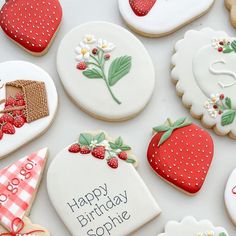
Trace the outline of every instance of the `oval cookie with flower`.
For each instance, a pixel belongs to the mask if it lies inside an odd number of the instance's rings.
[[[173,69],[172,72],[172,77],[173,81],[176,85],[178,95],[182,97],[182,101],[185,106],[190,109],[191,116],[201,120],[204,126],[211,128],[218,134],[223,136],[228,135],[232,138],[236,139],[236,96],[235,92],[236,84],[236,71],[235,67],[236,59],[236,39],[229,36],[224,32],[220,31],[215,31],[209,28],[207,28],[200,31],[188,31],[183,39],[178,42],[175,47],[176,52],[172,58]]]
[[[149,55],[140,41],[133,35],[122,27],[112,24],[104,22],[91,22],[77,27],[67,34],[62,41],[57,54],[57,67],[60,77],[65,89],[73,100],[80,108],[96,118],[112,121],[119,121],[128,119],[134,117],[144,109],[151,97],[155,82],[153,65]]]

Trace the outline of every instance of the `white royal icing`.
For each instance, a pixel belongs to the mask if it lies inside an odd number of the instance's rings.
[[[127,24],[139,31],[151,35],[156,35],[156,36],[170,33],[177,29],[181,26],[193,20],[207,11],[214,2],[214,0],[183,0],[179,1],[167,0],[157,0],[153,7],[147,15],[142,17],[137,16],[133,11],[129,4],[129,0],[119,0],[119,6],[121,14]]]
[[[236,134],[236,119],[234,119],[233,123],[226,125],[222,125],[222,115],[220,115],[211,107],[214,105],[213,101],[219,101],[219,95],[224,94],[225,98],[229,97],[231,100],[233,110],[236,105],[236,96],[235,92],[236,84],[236,71],[235,67],[236,59],[236,52],[227,53],[219,52],[211,43],[213,39],[228,39],[232,41],[233,39],[229,37],[226,33],[219,31],[214,31],[209,28],[198,31],[188,31],[185,35],[184,39],[179,41],[175,46],[176,52],[172,58],[172,62],[174,66],[172,73],[172,77],[176,84],[177,91],[181,94],[183,94],[182,100],[185,106],[190,107],[191,113],[196,117],[202,117],[203,123],[210,127],[215,126],[216,130],[222,134],[232,133],[234,137]]]
[[[57,109],[58,99],[56,88],[52,79],[44,70],[37,66],[31,63],[23,61],[10,61],[6,62],[0,63],[0,74],[1,84],[4,83],[17,80],[32,80],[44,82],[46,87],[47,95],[47,99],[49,111],[49,116],[40,119],[26,124],[20,128],[16,128],[16,131],[14,135],[9,135],[5,134],[0,142],[0,158],[16,150],[23,145],[27,143],[38,136],[46,130],[52,122],[55,115]],[[0,100],[5,98],[5,88],[3,87],[0,91]],[[0,109],[3,110],[3,105],[0,105]]]
[[[224,228],[220,227],[215,227],[209,220],[205,220],[197,221],[194,217],[190,216],[184,218],[181,222],[171,221],[166,224],[164,233],[157,235],[160,236],[228,236],[227,232]],[[220,234],[224,232],[224,235]]]
[[[92,22],[77,27],[67,34],[62,41],[57,54],[57,69],[64,87],[72,99],[84,110],[90,114],[102,119],[116,121],[128,119],[138,114],[147,104],[151,97],[154,88],[155,80],[155,73],[151,59],[143,45],[136,37],[126,30],[116,25],[104,22]],[[109,60],[105,61],[104,74],[108,78],[110,66],[115,59],[124,56],[129,57],[131,66],[129,72],[124,75],[117,83],[110,87],[115,97],[122,104],[118,104],[112,97],[103,79],[97,79],[87,78],[83,73],[88,69],[92,69],[101,70],[91,64],[84,70],[76,69],[77,65],[85,65],[92,62],[95,62],[91,55],[94,48],[104,51],[104,55],[110,56]]]
[[[112,235],[114,236],[127,235],[143,225],[155,217],[160,213],[160,209],[143,181],[135,169],[133,165],[124,161],[119,161],[119,168],[113,169],[108,166],[105,159],[101,160],[94,157],[90,154],[70,153],[67,147],[58,154],[54,159],[49,168],[47,178],[47,185],[48,191],[51,201],[57,212],[73,236],[86,235]]]
[[[236,169],[234,169],[229,178],[226,186],[225,193],[225,204],[230,217],[234,223],[235,225],[236,223]]]

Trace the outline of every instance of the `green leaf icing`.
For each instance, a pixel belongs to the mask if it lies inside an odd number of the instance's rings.
[[[83,146],[89,146],[90,145],[92,140],[93,140],[93,136],[90,134],[86,133],[82,133],[81,135],[80,133],[79,139],[79,143]]]
[[[96,143],[100,143],[105,140],[105,136],[104,132],[98,134],[92,139],[95,140],[98,142]]]
[[[129,56],[121,56],[123,57],[116,58],[111,64],[109,70],[108,76],[109,86],[113,86],[122,78],[127,74],[130,72],[131,66],[131,57]]]
[[[104,78],[102,76],[102,72],[99,70],[95,68],[91,69],[87,69],[87,70],[82,72],[84,76],[85,76],[90,79],[100,79]]]
[[[224,112],[222,116],[221,121],[222,126],[225,126],[230,124],[233,123],[234,120],[236,115],[236,110],[227,110],[229,111]]]
[[[172,134],[175,129],[178,129],[189,125],[193,122],[187,120],[187,118],[182,118],[173,123],[169,120],[171,119],[167,119],[167,121],[165,125],[158,126],[153,128],[154,131],[159,132],[164,132],[158,144],[158,146],[162,145]],[[166,125],[169,124],[168,126]]]

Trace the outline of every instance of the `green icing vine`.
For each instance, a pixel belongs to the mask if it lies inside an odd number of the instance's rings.
[[[121,101],[116,97],[111,88],[119,81],[123,78],[130,72],[132,64],[132,60],[131,56],[123,55],[125,56],[118,57],[113,60],[108,68],[106,68],[107,61],[111,60],[111,56],[110,52],[116,48],[114,44],[102,39],[96,40],[93,35],[87,35],[84,39],[75,50],[77,55],[76,60],[80,62],[77,65],[77,69],[81,70],[84,76],[89,79],[99,79],[104,81],[107,88],[111,96],[116,103],[120,105]],[[93,44],[91,48],[89,44]]]

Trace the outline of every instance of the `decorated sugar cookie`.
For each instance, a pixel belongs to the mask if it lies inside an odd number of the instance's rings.
[[[225,193],[225,205],[227,209],[229,215],[234,224],[236,225],[236,169],[234,169],[229,178],[226,186]]]
[[[51,201],[57,212],[73,236],[86,235],[127,235],[140,227],[155,217],[160,213],[160,209],[143,181],[134,168],[138,161],[133,154],[130,146],[120,137],[111,140],[103,131],[92,133],[81,133],[77,142],[70,145],[63,150],[55,157],[48,170],[47,183],[48,191]]]
[[[8,61],[0,64],[0,158],[14,151],[38,136],[42,133],[45,132],[52,122],[56,112],[58,100],[55,86],[50,76],[40,68],[30,63],[22,61]]]
[[[30,220],[27,216],[29,214],[31,206],[33,202],[39,186],[47,159],[47,147],[36,152],[22,158],[9,166],[4,168],[0,170],[0,235],[25,235],[46,236],[50,236],[50,234],[47,230],[42,227],[38,225],[32,224]]]
[[[51,43],[59,27],[61,21],[62,15],[62,10],[60,5],[59,0],[7,0],[3,6],[0,12],[0,25],[1,27],[8,37],[30,53],[36,55],[41,55],[45,54],[48,50]]]
[[[171,221],[170,221],[166,224],[164,233],[159,234],[158,236],[227,236],[229,235],[225,229],[221,227],[215,227],[209,220],[205,220],[197,221],[194,217],[190,216],[184,218],[181,222]]]
[[[225,0],[225,4],[226,8],[230,11],[230,17],[232,25],[236,28],[236,1],[234,0]]]
[[[145,36],[152,37],[159,37],[167,35],[177,30],[187,24],[193,21],[197,18],[208,12],[208,11],[213,4],[215,0],[182,0],[177,2],[169,0],[119,0],[119,8],[122,16],[128,26],[138,33]]]
[[[116,25],[104,22],[92,22],[77,27],[67,34],[62,41],[57,54],[57,68],[62,82],[66,90],[73,100],[78,104],[80,108],[97,118],[113,121],[125,120],[133,117],[143,110],[147,104],[152,94],[155,82],[154,77],[154,70],[152,62],[145,48],[136,37],[126,30]]]
[[[236,138],[236,97],[235,93],[236,83],[236,72],[235,68],[236,58],[236,40],[225,33],[221,31],[214,31],[209,28],[198,31],[190,31],[186,33],[184,39],[180,41],[175,45],[176,52],[172,59],[174,67],[172,71],[172,78],[176,86],[178,95],[182,96],[182,100],[184,105],[189,108],[192,116],[201,120],[204,125],[209,128],[213,128],[216,133],[220,135],[228,135],[233,138]]]
[[[200,190],[205,180],[212,161],[214,150],[213,142],[211,136],[205,131],[185,118],[172,122],[169,119],[165,124],[153,128],[154,135],[148,147],[147,156],[149,163],[154,171],[162,178],[174,186],[189,194],[195,194]]]

